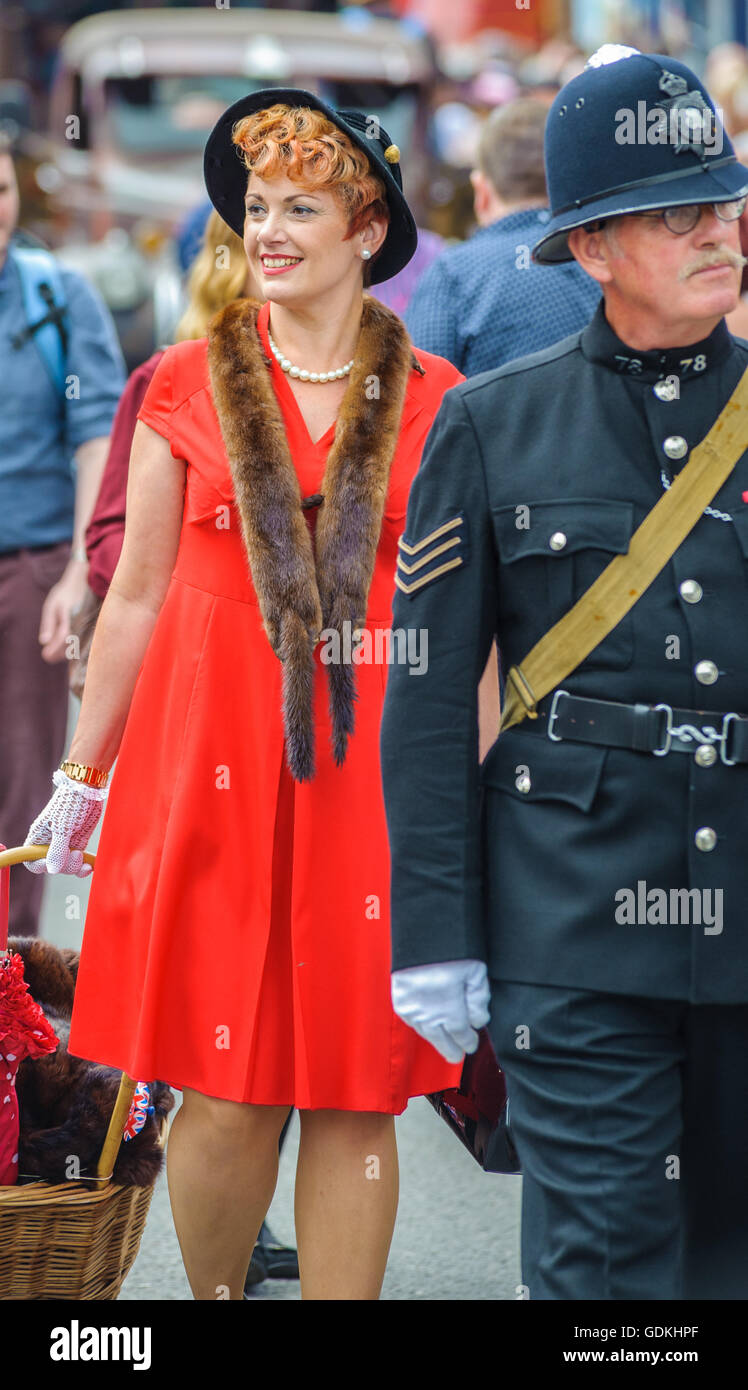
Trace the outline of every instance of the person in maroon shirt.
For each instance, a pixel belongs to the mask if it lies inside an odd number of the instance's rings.
[[[132,372],[125,387],[113,423],[108,456],[94,510],[85,533],[85,542],[89,563],[88,584],[98,600],[104,600],[120,555],[124,535],[126,494],[130,451],[137,416],[148,386],[163,353],[160,349]]]
[[[96,602],[89,603],[96,616],[101,602],[105,597],[120,555],[124,534],[126,497],[130,450],[137,416],[148,386],[163,353],[162,348],[133,371],[123,392],[113,424],[107,461],[95,507],[85,534],[85,541],[89,562],[89,585]],[[205,336],[210,318],[232,300],[243,294],[262,301],[262,295],[247,268],[242,242],[214,210],[207,219],[202,246],[191,268],[187,285],[188,305],[175,333],[176,342]],[[82,693],[83,680],[78,672],[75,685],[70,681],[75,694]]]

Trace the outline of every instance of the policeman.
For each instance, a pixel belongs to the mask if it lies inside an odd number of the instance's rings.
[[[748,927],[748,455],[744,455],[660,573],[621,621],[525,720],[505,730],[478,765],[475,692],[495,635],[504,672],[517,664],[619,554],[712,426],[748,366],[748,342],[731,337],[723,318],[737,303],[742,268],[738,231],[748,180],[695,73],[673,58],[605,48],[558,95],[549,112],[544,148],[553,215],[533,253],[542,264],[574,259],[602,286],[603,300],[586,328],[555,346],[462,383],[445,395],[412,488],[397,566],[393,626],[428,633],[428,670],[417,678],[404,663],[389,671],[382,731],[383,782],[392,854],[393,1000],[398,1013],[453,1061],[477,1045],[476,1029],[487,1022],[506,1075],[512,1128],[523,1171],[522,1278],[532,1299],[746,1298],[748,1288]]]

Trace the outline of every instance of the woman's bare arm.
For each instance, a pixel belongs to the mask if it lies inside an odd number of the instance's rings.
[[[173,571],[180,538],[187,464],[173,458],[168,441],[142,421],[136,422],[128,474],[125,533],[121,554],[98,618],[90,653],[80,712],[68,755],[69,759],[108,770],[116,758],[128,714],[135,683]]]

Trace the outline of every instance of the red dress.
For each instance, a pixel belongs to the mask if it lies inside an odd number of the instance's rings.
[[[159,1079],[213,1096],[251,1103],[401,1113],[410,1097],[457,1083],[462,1067],[450,1063],[395,1016],[390,1003],[389,855],[379,762],[379,730],[387,670],[383,662],[357,665],[356,725],[343,767],[336,767],[330,747],[327,674],[318,649],[314,707],[317,772],[313,780],[295,784],[284,762],[280,666],[264,631],[247,561],[228,463],[212,398],[204,339],[180,344],[164,352],[138,416],[170,441],[172,455],[188,462],[180,545],[172,577],[140,670],[110,785],[90,892],[70,1035],[71,1053],[123,1069],[134,1078]],[[418,351],[426,375],[411,370],[369,599],[367,627],[390,628],[397,540],[403,529],[408,493],[428,431],[445,390],[464,378],[445,360]],[[335,426],[313,444],[287,379],[273,358],[272,378],[303,496],[318,492]],[[259,313],[258,324],[267,355],[268,303]]]

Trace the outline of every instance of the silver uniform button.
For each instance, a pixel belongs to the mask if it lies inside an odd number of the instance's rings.
[[[522,793],[528,793],[531,788],[531,780],[530,776],[526,774],[522,774],[515,780],[516,789]]]
[[[678,391],[675,382],[668,380],[663,380],[657,382],[653,387],[653,392],[660,401],[671,401],[677,398]]]
[[[684,601],[691,604],[699,603],[703,596],[703,589],[699,582],[693,579],[689,579],[682,582],[679,587],[680,594]]]
[[[667,437],[663,443],[663,449],[668,458],[675,460],[683,458],[688,451],[688,444],[685,438],[681,436],[676,435]]]
[[[701,851],[706,852],[713,850],[717,842],[717,835],[715,831],[712,827],[701,827],[696,831],[694,839],[696,847]]]
[[[550,547],[555,551],[560,551],[567,545],[567,537],[564,532],[558,531],[551,536],[549,542]]]
[[[701,767],[708,767],[713,765],[717,759],[717,750],[712,744],[703,744],[698,747],[695,754],[695,762]]]
[[[694,669],[694,673],[698,682],[703,685],[713,685],[718,679],[719,672],[716,664],[710,660],[704,660],[697,663]]]

